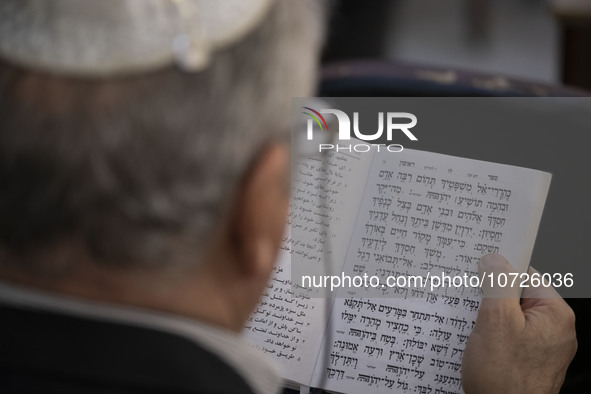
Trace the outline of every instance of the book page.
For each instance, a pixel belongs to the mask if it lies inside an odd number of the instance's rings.
[[[431,276],[444,274],[454,276],[477,275],[477,261],[486,253],[502,253],[520,273],[527,269],[551,176],[539,171],[424,152],[406,150],[398,154],[375,154],[343,270],[345,274],[376,276],[385,281],[387,277]],[[327,363],[317,363],[313,385],[344,393],[376,393],[396,391],[403,393],[461,393],[461,361],[466,341],[474,325],[480,301],[480,288],[446,286],[432,289],[428,282],[425,287],[363,288],[349,288],[344,292],[345,298],[336,299],[331,315],[331,331],[327,331],[323,347],[328,357]]]
[[[271,280],[268,285],[259,304],[244,326],[244,336],[250,345],[262,351],[281,368],[285,379],[302,384],[308,384],[315,359],[318,351],[320,332],[323,328],[321,323],[325,318],[325,305],[324,300],[318,298],[302,297],[294,297],[291,280],[289,244],[284,243]]]
[[[299,272],[323,272],[327,269],[324,263],[326,253],[341,267],[353,228],[356,212],[344,209],[359,205],[363,190],[351,188],[347,181],[357,179],[369,170],[371,157],[346,152],[341,154],[331,153],[324,157],[311,157],[304,159],[298,164],[296,180],[292,196],[289,219],[290,225],[283,240],[281,252],[271,280],[259,305],[249,319],[245,327],[244,333],[249,343],[264,352],[281,367],[285,379],[302,384],[309,385],[321,342],[327,318],[327,311],[332,305],[332,300],[320,297],[323,293],[295,286],[292,282],[292,265],[296,264]],[[324,237],[330,231],[330,243]]]

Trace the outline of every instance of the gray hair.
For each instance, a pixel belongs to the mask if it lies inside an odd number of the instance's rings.
[[[144,75],[98,80],[80,79],[34,72],[4,63],[0,64],[0,249],[12,256],[24,256],[65,239],[72,239],[80,243],[94,260],[102,264],[131,264],[158,267],[170,264],[201,252],[215,230],[228,206],[240,178],[258,152],[271,140],[288,138],[291,97],[309,95],[312,91],[323,26],[323,5],[314,0],[278,0],[265,22],[241,42],[216,54],[210,67],[202,73],[190,74],[171,68]]]

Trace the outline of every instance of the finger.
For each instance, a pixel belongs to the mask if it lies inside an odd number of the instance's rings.
[[[547,298],[561,298],[560,294],[551,286],[545,287],[541,279],[541,274],[537,270],[530,266],[528,272],[530,279],[528,285],[530,287],[524,287],[522,295],[522,298],[534,298],[538,299]],[[532,281],[531,279],[533,274],[536,274],[540,280]]]
[[[483,298],[494,298],[519,299],[521,294],[518,281],[513,281],[513,277],[510,273],[516,273],[516,271],[510,263],[502,256],[495,254],[487,254],[481,258],[478,264],[479,274],[484,280],[482,286]]]
[[[570,341],[573,354],[576,350],[575,313],[568,304],[552,286],[544,287],[543,281],[530,281],[530,288],[524,288],[522,303],[521,306],[527,321],[531,321],[534,324],[539,324],[540,316],[548,322],[554,322],[549,327],[557,327],[563,331],[560,337],[573,339]],[[540,273],[532,267],[527,271],[531,275]],[[531,311],[536,311],[533,313],[528,313]]]
[[[487,254],[480,259],[478,266],[480,277],[485,279],[482,284],[483,297],[479,313],[479,320],[482,319],[481,315],[487,315],[492,318],[489,312],[502,310],[506,312],[520,311],[520,289],[517,282],[511,287],[512,278],[509,274],[516,271],[505,258],[496,254]],[[506,284],[504,278],[507,278]]]

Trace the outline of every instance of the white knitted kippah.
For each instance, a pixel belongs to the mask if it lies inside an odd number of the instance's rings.
[[[199,71],[207,67],[211,52],[240,40],[259,24],[267,13],[273,0],[1,0],[0,5],[0,57],[30,68],[64,74],[96,77],[126,74],[151,70],[175,63],[187,71]]]

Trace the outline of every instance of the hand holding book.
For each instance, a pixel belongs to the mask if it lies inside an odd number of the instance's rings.
[[[462,374],[463,388],[467,394],[508,393],[558,393],[564,380],[567,368],[575,354],[577,346],[574,321],[574,313],[553,288],[540,286],[524,288],[521,301],[518,296],[512,296],[519,287],[498,287],[494,289],[483,287],[483,297],[474,329],[468,340],[462,362]],[[486,255],[479,262],[479,272],[510,273],[514,269],[503,257],[496,255]],[[534,269],[530,267],[530,273],[536,273]]]

